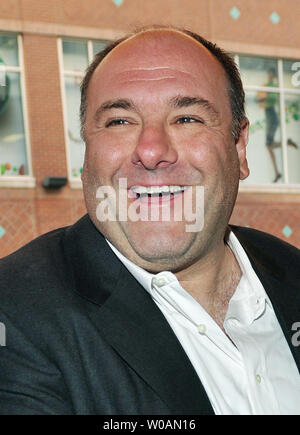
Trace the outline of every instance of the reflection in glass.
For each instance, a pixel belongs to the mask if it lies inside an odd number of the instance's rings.
[[[293,89],[298,89],[300,92],[300,59],[298,60],[284,60],[283,63],[283,78],[284,88]]]
[[[12,66],[18,66],[19,62],[18,61],[18,50],[17,37],[14,35],[9,35],[1,34],[0,32],[0,63],[4,63],[5,65]]]
[[[268,75],[270,70],[272,70],[275,79],[278,80],[278,73],[277,60],[273,59],[256,57],[244,56],[239,56],[239,65],[242,79],[244,86],[266,86],[266,78]]]
[[[67,115],[68,137],[70,153],[71,167],[71,176],[80,178],[82,170],[84,155],[84,144],[80,136],[79,108],[80,104],[80,90],[79,83],[75,78],[69,77],[65,77],[66,104],[67,108]]]
[[[282,171],[279,169],[275,152],[275,149],[281,146],[280,141],[275,141],[275,135],[279,125],[279,114],[278,101],[278,94],[275,92],[258,91],[256,98],[261,108],[263,108],[265,112],[266,145],[270,156],[275,174],[274,182],[276,182],[282,178]],[[268,75],[267,82],[263,85],[270,88],[278,86],[277,75],[274,69],[270,68],[268,71]]]
[[[88,60],[87,43],[83,41],[69,40],[63,40],[63,54],[64,68],[65,70],[80,71],[84,71],[88,64]]]
[[[300,140],[300,95],[285,94],[285,98],[286,128],[288,140],[287,145],[288,169],[289,183],[300,183],[300,146],[299,148]]]
[[[28,168],[27,164],[25,140],[23,115],[21,97],[20,78],[18,73],[8,73],[7,76],[6,86],[0,89],[6,89],[7,97],[5,103],[1,105],[1,99],[0,102],[0,175],[23,175],[28,174]]]
[[[250,176],[243,182],[246,184],[264,184],[278,182],[282,182],[282,164],[281,141],[281,133],[279,111],[279,95],[274,92],[267,92],[263,95],[254,91],[248,91],[246,94],[246,112],[250,122],[250,130],[249,141],[247,149],[248,160],[250,171]]]

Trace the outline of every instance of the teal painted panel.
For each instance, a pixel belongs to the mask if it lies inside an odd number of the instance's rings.
[[[291,235],[293,231],[292,230],[287,224],[283,229],[282,232],[288,239]]]
[[[117,6],[121,6],[122,5],[124,0],[113,0],[114,4]]]
[[[278,24],[280,20],[280,17],[277,12],[273,12],[270,16],[269,18],[272,23],[274,24]]]
[[[239,19],[240,15],[241,15],[240,10],[236,7],[235,6],[231,8],[230,13],[231,17],[235,20]]]

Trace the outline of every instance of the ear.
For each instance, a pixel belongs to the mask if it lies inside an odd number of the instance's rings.
[[[249,172],[248,164],[246,156],[246,147],[248,142],[249,132],[249,121],[246,117],[242,122],[239,137],[236,141],[236,148],[238,155],[240,170],[240,180],[242,180],[246,179],[249,175],[250,171]]]

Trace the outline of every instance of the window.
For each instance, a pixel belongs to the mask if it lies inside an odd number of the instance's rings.
[[[0,181],[1,185],[10,184],[17,179],[28,178],[32,173],[30,162],[29,149],[29,140],[26,126],[24,98],[24,87],[23,68],[21,50],[21,37],[16,35],[10,34],[0,33]]]
[[[248,159],[250,170],[250,176],[240,184],[243,186],[252,185],[288,186],[300,184],[300,63],[295,60],[285,60],[239,55],[235,59],[239,66],[246,95],[246,110],[250,123],[250,133],[248,147]]]
[[[61,64],[62,78],[61,76],[65,124],[65,136],[67,148],[67,157],[69,172],[70,185],[74,187],[80,187],[80,177],[82,170],[84,155],[84,144],[80,136],[80,123],[79,118],[80,96],[80,85],[84,72],[88,65],[92,60],[95,54],[101,50],[106,46],[107,41],[91,41],[67,39],[59,40],[59,51],[61,59]]]
[[[242,55],[235,55],[235,60],[239,66],[246,94],[246,111],[250,121],[250,132],[248,148],[248,159],[250,170],[250,176],[245,180],[241,182],[241,186],[247,188],[260,188],[267,189],[276,187],[292,189],[294,184],[296,189],[300,189],[300,60],[285,60]],[[99,41],[71,39],[59,39],[59,49],[61,68],[61,77],[64,111],[65,135],[67,147],[67,157],[69,172],[70,185],[74,187],[81,187],[80,178],[84,156],[84,144],[80,136],[79,108],[80,104],[80,83],[86,68],[92,60],[94,55],[105,47],[108,41]]]

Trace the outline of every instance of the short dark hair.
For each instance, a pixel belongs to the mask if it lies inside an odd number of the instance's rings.
[[[149,30],[175,30],[191,37],[207,48],[223,67],[225,71],[229,86],[228,90],[228,94],[230,102],[232,115],[232,135],[236,141],[239,137],[241,129],[241,123],[245,117],[245,93],[238,68],[233,59],[229,54],[214,43],[195,33],[189,30],[175,27],[175,26],[154,25],[145,27],[139,28],[121,38],[110,43],[101,51],[95,55],[94,59],[87,69],[84,77],[81,83],[81,99],[80,110],[81,136],[85,141],[85,126],[87,102],[87,96],[88,86],[93,73],[97,67],[110,52],[121,43],[134,36]]]

